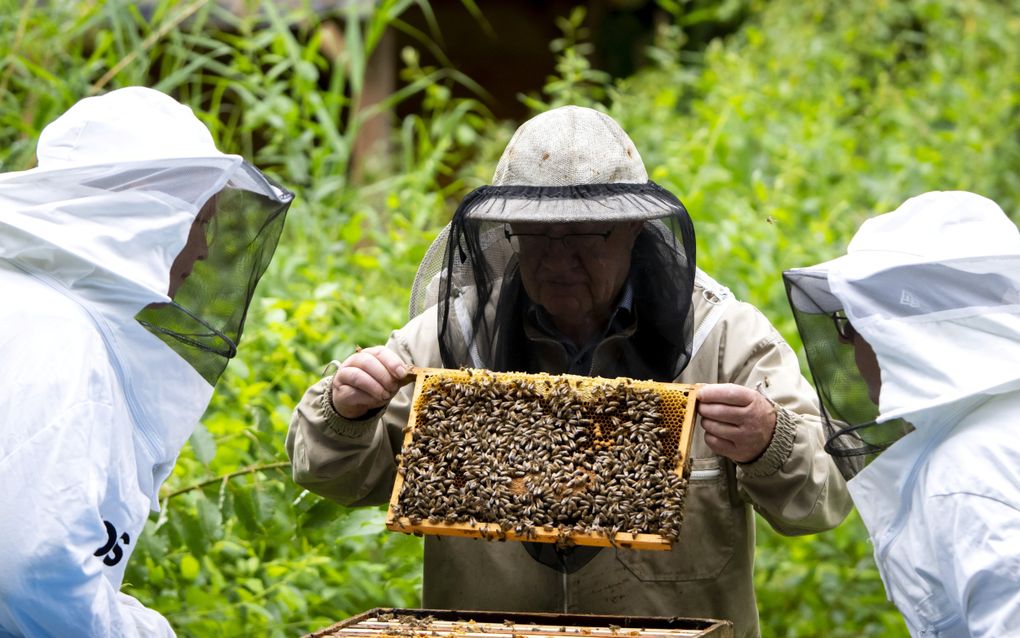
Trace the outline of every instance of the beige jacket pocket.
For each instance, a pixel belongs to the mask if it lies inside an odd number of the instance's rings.
[[[684,581],[717,578],[733,556],[738,536],[738,526],[743,525],[742,509],[730,507],[725,472],[719,458],[692,459],[692,470],[689,482],[684,518],[679,539],[669,552],[651,551],[617,551],[617,560],[639,580],[648,582],[659,581]]]

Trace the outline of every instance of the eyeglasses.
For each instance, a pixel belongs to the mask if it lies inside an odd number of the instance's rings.
[[[514,252],[519,253],[523,251],[531,253],[542,253],[547,251],[553,241],[559,241],[567,249],[579,252],[597,250],[604,246],[614,229],[603,232],[579,233],[570,233],[558,236],[554,236],[541,233],[512,233],[508,224],[504,229],[504,234]]]
[[[852,342],[857,333],[843,311],[837,311],[831,315],[838,335],[841,341],[848,342]]]

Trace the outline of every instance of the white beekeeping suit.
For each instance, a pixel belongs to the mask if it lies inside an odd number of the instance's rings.
[[[0,535],[0,636],[161,636],[174,634],[165,618],[119,591],[127,562],[151,510],[158,509],[158,490],[209,401],[216,378],[234,353],[250,297],[275,248],[291,196],[237,156],[219,153],[208,131],[187,107],[156,91],[135,86],[81,101],[42,131],[38,148],[38,169],[0,175]]]
[[[873,541],[875,557],[890,599],[899,607],[913,636],[1001,638],[1020,635],[1020,232],[993,201],[967,192],[932,192],[910,199],[896,210],[865,222],[849,245],[847,255],[827,263],[785,273],[788,291],[829,425],[829,450],[843,466],[852,496]],[[867,355],[861,345],[870,345],[881,377],[872,376],[869,399]],[[844,338],[836,339],[838,321]]]

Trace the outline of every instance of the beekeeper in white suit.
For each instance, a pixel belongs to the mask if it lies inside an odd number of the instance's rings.
[[[851,242],[846,256],[814,267],[788,271],[783,276],[829,427],[828,449],[842,467],[856,505],[871,536],[877,562],[889,596],[903,614],[912,636],[1001,638],[1020,635],[1020,232],[993,201],[967,192],[932,192],[910,199],[894,211],[865,222]]]
[[[235,352],[250,299],[274,251],[292,197],[238,156],[219,153],[208,131],[190,109],[158,91],[134,86],[80,101],[41,132],[36,169],[0,175],[0,540],[0,636],[173,636],[166,619],[119,591],[127,562],[151,510],[159,509],[158,490],[211,397],[214,382]]]

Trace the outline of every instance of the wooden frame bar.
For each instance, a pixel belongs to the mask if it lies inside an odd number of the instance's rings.
[[[352,617],[309,635],[305,638],[467,638],[734,638],[732,625],[729,621],[676,617],[658,617],[562,614],[530,612],[500,612],[377,608]]]

